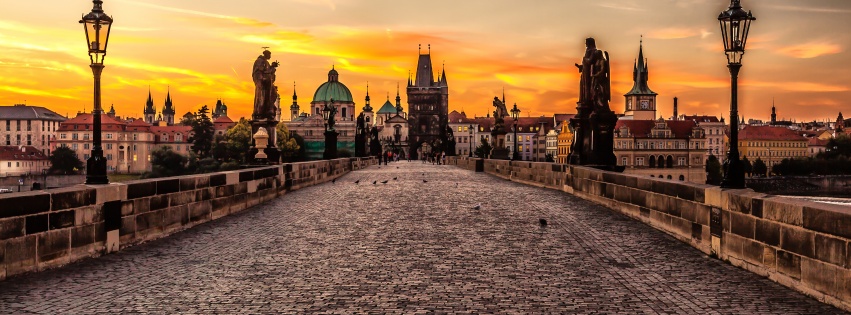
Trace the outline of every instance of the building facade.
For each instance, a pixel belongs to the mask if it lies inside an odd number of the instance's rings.
[[[409,77],[407,89],[409,131],[408,135],[409,147],[409,152],[412,158],[416,159],[422,154],[431,153],[435,148],[451,138],[453,133],[449,128],[448,123],[449,90],[445,70],[440,75],[436,82],[434,78],[434,72],[429,47],[429,52],[425,54],[419,53],[416,74],[413,80]]]
[[[0,146],[0,177],[25,175],[34,174],[42,174],[43,171],[50,169],[51,165],[49,158],[39,149],[33,146]]]
[[[42,152],[43,155],[50,156],[52,152],[51,149],[53,140],[61,122],[68,119],[50,110],[43,107],[18,104],[11,106],[0,106],[0,146],[31,146]]]
[[[791,158],[803,158],[809,156],[808,147],[808,139],[802,136],[798,132],[782,126],[747,126],[739,132],[739,151],[742,158],[747,158],[752,164],[758,159],[763,161],[770,171],[772,166],[779,163],[784,159]]]

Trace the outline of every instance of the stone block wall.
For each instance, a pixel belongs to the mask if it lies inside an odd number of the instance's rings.
[[[564,191],[608,207],[667,233],[709,255],[758,274],[829,304],[851,311],[851,207],[813,202],[758,193],[748,189],[724,189],[720,187],[603,171],[595,169],[549,163],[513,162],[502,160],[485,160],[485,172],[510,180]],[[465,165],[464,158],[453,157],[450,164]]]
[[[355,169],[361,169],[377,163],[376,158],[346,158],[340,159],[287,164],[226,172],[142,180],[95,186],[80,185],[59,189],[0,195],[0,280],[23,273],[43,270],[90,257],[95,257],[167,235],[244,210],[283,195],[287,192],[332,180]]]

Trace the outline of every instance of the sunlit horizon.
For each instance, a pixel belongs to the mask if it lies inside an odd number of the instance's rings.
[[[641,39],[649,62],[650,86],[658,94],[658,114],[670,118],[674,96],[679,97],[680,113],[729,117],[730,83],[716,17],[730,1],[678,0],[535,1],[532,5],[515,1],[432,1],[429,6],[386,0],[257,0],[249,4],[218,0],[204,1],[204,5],[185,0],[104,0],[104,10],[115,19],[102,80],[105,111],[113,104],[120,117],[141,117],[149,87],[159,112],[169,89],[179,116],[222,99],[228,105],[230,118],[250,117],[254,87],[250,77],[251,64],[267,45],[281,65],[277,77],[284,120],[288,119],[294,83],[303,109],[309,104],[317,87],[327,80],[327,73],[333,65],[353,94],[358,111],[363,107],[367,81],[374,108],[395,95],[397,84],[401,84],[403,105],[407,108],[404,89],[409,71],[415,71],[419,44],[425,54],[429,44],[435,68],[446,70],[450,92],[450,109],[483,116],[492,111],[491,100],[505,91],[508,104],[517,103],[524,117],[575,112],[579,77],[573,64],[580,61],[586,36],[596,38],[599,48],[609,51],[613,68],[612,109],[622,114],[625,94],[632,85],[632,70]],[[773,102],[778,108],[778,118],[797,121],[834,120],[851,98],[851,72],[847,50],[851,36],[839,30],[851,28],[851,3],[839,0],[808,1],[805,6],[794,0],[744,0],[742,5],[756,16],[740,76],[740,114],[747,119],[768,119]],[[64,115],[92,109],[92,78],[79,17],[91,9],[91,1],[58,1],[36,11],[31,4],[1,0],[4,12],[0,14],[0,105],[26,104],[46,107]]]

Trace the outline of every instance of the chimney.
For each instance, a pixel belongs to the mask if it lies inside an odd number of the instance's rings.
[[[674,97],[673,112],[673,120],[678,120],[678,98],[676,97]]]

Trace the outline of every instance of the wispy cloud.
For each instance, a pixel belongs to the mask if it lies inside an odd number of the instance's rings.
[[[171,7],[129,0],[121,0],[121,1],[132,4],[157,9],[172,12],[203,17],[230,21],[240,25],[258,27],[263,27],[274,26],[274,23],[259,20],[251,18],[231,16],[194,10]]]
[[[712,33],[705,29],[698,28],[680,27],[671,27],[667,28],[655,29],[645,33],[645,36],[652,39],[679,39],[700,36],[701,38],[705,38],[711,35]]]
[[[777,5],[769,7],[779,10],[786,11],[804,12],[823,13],[851,13],[851,9],[831,8],[804,6],[780,5]]]
[[[599,3],[595,5],[603,8],[620,10],[627,11],[632,11],[636,12],[645,11],[647,10],[645,9],[634,2],[616,3],[607,2],[605,3]]]
[[[802,58],[804,59],[813,58],[826,55],[835,54],[842,52],[842,47],[837,44],[826,42],[809,42],[811,43],[801,44],[783,47],[777,50],[778,53],[795,58]]]

